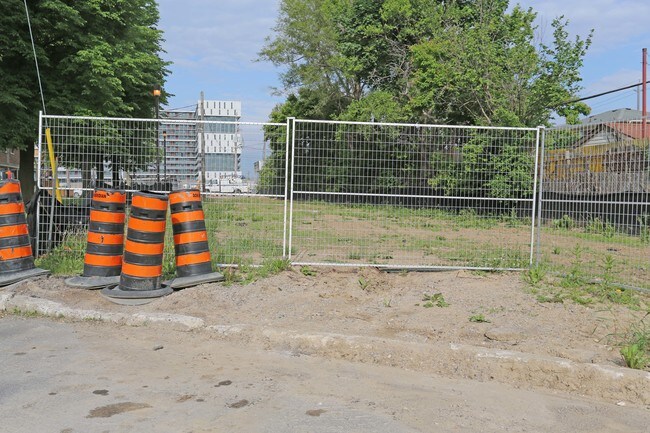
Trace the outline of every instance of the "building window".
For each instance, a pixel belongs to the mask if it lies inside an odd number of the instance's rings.
[[[235,160],[235,156],[231,154],[205,154],[205,167],[206,171],[234,171]]]

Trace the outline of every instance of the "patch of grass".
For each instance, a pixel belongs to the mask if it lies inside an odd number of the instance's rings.
[[[537,295],[537,301],[541,303],[563,303],[564,299],[561,294],[557,293],[553,293],[549,295],[543,294],[541,294]]]
[[[476,244],[472,245],[468,244],[463,250],[458,250],[454,256],[449,258],[450,261],[460,262],[464,265],[474,267],[497,268],[527,268],[529,263],[529,258],[526,252],[516,249],[497,247],[491,244]]]
[[[650,215],[643,215],[639,217],[638,216],[637,220],[639,224],[639,233],[640,239],[643,244],[650,244]]]
[[[564,277],[561,282],[561,286],[567,288],[583,287],[587,283],[586,278],[584,274],[582,257],[584,250],[578,243],[572,251],[573,257],[572,264],[568,273]]]
[[[370,285],[370,281],[364,277],[362,276],[363,277],[359,277],[358,282],[359,285],[362,290],[368,290],[368,289]]]
[[[348,254],[348,259],[353,260],[362,260],[360,259],[364,256],[359,252],[353,252]]]
[[[515,208],[512,208],[509,214],[503,215],[501,218],[505,223],[507,227],[516,228],[520,227],[523,223],[524,221],[518,216]]]
[[[316,276],[317,274],[317,272],[313,269],[308,266],[303,266],[300,268],[300,272],[305,276]]]
[[[476,314],[471,316],[470,315],[469,320],[470,322],[479,323],[491,323],[488,319],[487,320],[483,314]]]
[[[540,263],[539,265],[535,265],[529,268],[524,274],[524,280],[528,283],[533,286],[537,286],[543,281],[546,276],[546,267]]]
[[[41,317],[45,315],[35,310],[25,310],[21,309],[18,307],[14,307],[11,311],[12,314],[15,315],[27,318]]]
[[[83,272],[83,263],[87,237],[86,232],[82,233],[68,233],[60,244],[49,253],[42,255],[35,260],[36,266],[50,271],[54,275],[70,276],[79,275]]]
[[[625,362],[626,366],[633,369],[643,369],[647,366],[650,361],[650,359],[640,345],[636,344],[632,344],[623,347],[619,350]]]
[[[645,369],[650,363],[650,327],[643,321],[650,313],[648,313],[639,323],[632,326],[622,342],[620,352],[627,367],[635,369]]]
[[[614,225],[608,222],[603,222],[600,218],[596,217],[588,221],[585,227],[585,233],[598,234],[605,236],[608,240],[609,239],[613,238],[616,233],[616,230]]]
[[[575,224],[574,220],[569,216],[565,214],[560,219],[556,219],[552,220],[552,224],[553,228],[558,229],[569,230],[573,228],[574,228]]]
[[[430,308],[435,306],[441,308],[448,307],[450,304],[446,302],[442,293],[429,294],[425,293],[423,296],[422,301],[426,301],[423,305],[424,308]]]
[[[261,279],[270,277],[290,268],[290,261],[285,259],[267,259],[259,266],[254,266],[249,263],[240,263],[237,268],[227,268],[224,270],[225,284],[228,285],[235,283],[249,284]]]

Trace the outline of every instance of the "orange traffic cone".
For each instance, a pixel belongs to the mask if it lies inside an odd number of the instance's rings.
[[[154,298],[164,296],[172,292],[172,288],[161,283],[162,273],[162,265],[168,198],[165,194],[143,192],[135,192],[133,196],[130,216],[127,229],[127,238],[125,246],[119,285],[113,288],[107,287],[100,292],[114,302],[129,305],[137,305],[149,302]]]
[[[201,199],[200,191],[196,189],[174,191],[170,195],[171,216],[174,238],[176,261],[176,269],[177,277],[168,283],[174,289],[179,289],[205,283],[222,281],[226,278],[218,272],[213,272]]]
[[[49,274],[49,271],[35,267],[25,214],[25,209],[21,193],[21,189],[19,181],[9,179],[0,182],[0,286],[5,286],[25,279]]]
[[[110,189],[96,189],[93,194],[86,252],[84,260],[84,268],[82,276],[73,277],[65,280],[67,285],[78,288],[91,289],[98,289],[119,283],[122,264],[126,196],[124,192]]]

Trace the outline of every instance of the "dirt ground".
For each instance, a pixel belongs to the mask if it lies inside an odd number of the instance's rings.
[[[520,273],[477,273],[466,271],[389,273],[370,268],[311,268],[313,275],[304,275],[297,267],[246,285],[207,284],[181,290],[142,306],[123,306],[112,303],[97,292],[70,288],[58,277],[22,282],[11,289],[17,293],[53,300],[75,308],[129,313],[142,312],[179,314],[202,318],[208,327],[255,327],[289,332],[322,333],[378,339],[384,347],[391,346],[389,359],[364,358],[346,348],[331,348],[318,354],[324,357],[370,362],[405,368],[415,368],[400,343],[413,343],[430,347],[461,345],[556,357],[579,363],[625,367],[618,346],[631,327],[638,326],[646,313],[614,304],[585,306],[566,301],[562,303],[540,303]],[[571,389],[563,384],[561,375],[547,375],[542,379],[530,374],[512,375],[511,381],[518,386],[539,385],[555,389]],[[451,377],[459,374],[457,365],[438,359],[433,372]],[[436,297],[428,306],[426,296],[440,294],[445,306],[438,306]],[[580,388],[600,389],[596,384],[581,383]],[[602,387],[600,398],[609,399],[606,387]],[[236,341],[239,337],[231,335],[229,340]],[[242,333],[240,339],[246,340],[246,334]]]

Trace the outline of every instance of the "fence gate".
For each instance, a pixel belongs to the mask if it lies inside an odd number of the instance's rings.
[[[528,128],[487,128],[452,126],[300,120],[292,120],[291,136],[288,257],[297,265],[339,265],[408,268],[520,269],[528,267],[533,260],[539,130]]]

